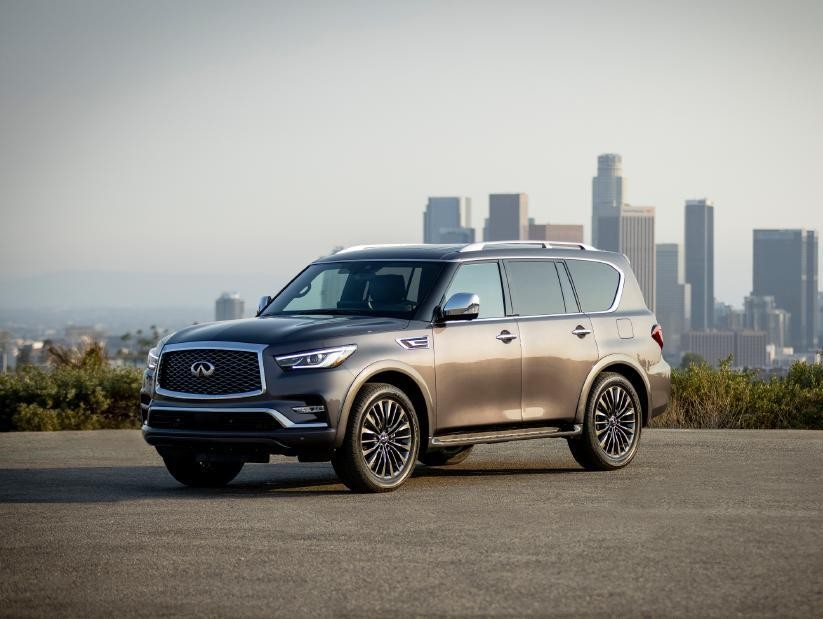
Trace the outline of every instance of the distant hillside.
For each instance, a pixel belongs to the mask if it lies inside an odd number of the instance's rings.
[[[278,291],[290,274],[246,274],[197,274],[139,273],[100,271],[67,271],[9,279],[0,279],[0,310],[32,308],[46,309],[111,308],[203,308],[211,316],[215,300],[223,291],[236,291],[245,300],[247,308],[255,307],[260,296]]]

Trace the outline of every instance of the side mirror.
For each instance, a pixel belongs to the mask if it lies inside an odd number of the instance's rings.
[[[259,301],[257,308],[257,312],[256,315],[259,316],[264,309],[271,303],[273,297],[267,296],[262,296]]]
[[[480,302],[478,295],[471,293],[460,292],[452,295],[443,306],[441,310],[441,316],[444,321],[469,320],[475,319],[479,316]]]

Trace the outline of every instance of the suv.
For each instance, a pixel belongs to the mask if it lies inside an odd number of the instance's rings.
[[[634,459],[643,426],[666,409],[670,395],[670,367],[662,358],[663,333],[645,302],[626,257],[580,244],[547,242],[488,242],[465,245],[393,245],[353,247],[311,263],[274,297],[262,298],[255,318],[190,326],[165,338],[150,353],[140,395],[144,440],[157,448],[173,478],[189,486],[227,485],[247,462],[268,462],[271,453],[295,456],[302,462],[330,461],[341,479],[351,490],[371,492],[394,490],[410,476],[417,461],[436,467],[464,461],[476,444],[554,437],[565,438],[577,463],[590,470],[620,469]]]

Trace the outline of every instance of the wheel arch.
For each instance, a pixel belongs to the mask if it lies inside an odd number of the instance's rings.
[[[420,425],[421,446],[427,444],[427,439],[430,434],[430,429],[434,427],[432,396],[426,382],[417,370],[408,365],[385,361],[372,364],[360,372],[350,386],[343,403],[338,421],[334,447],[338,448],[342,445],[345,435],[351,410],[355,399],[362,388],[368,383],[385,383],[393,385],[403,391],[409,398],[414,406]]]
[[[647,426],[650,420],[651,402],[651,390],[649,380],[644,370],[636,360],[626,355],[611,355],[600,360],[590,371],[584,383],[578,403],[575,419],[577,423],[583,424],[586,406],[593,385],[598,376],[605,372],[617,373],[625,377],[632,385],[637,393],[641,403],[643,426]]]

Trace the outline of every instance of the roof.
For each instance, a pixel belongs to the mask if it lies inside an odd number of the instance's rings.
[[[480,257],[509,257],[513,256],[528,257],[538,257],[554,256],[563,257],[584,257],[615,258],[618,254],[600,251],[593,247],[580,243],[571,243],[544,241],[508,241],[506,242],[486,242],[467,244],[408,244],[364,245],[347,248],[337,253],[318,259],[317,262],[330,262],[372,260],[414,260],[459,261],[473,259]]]

